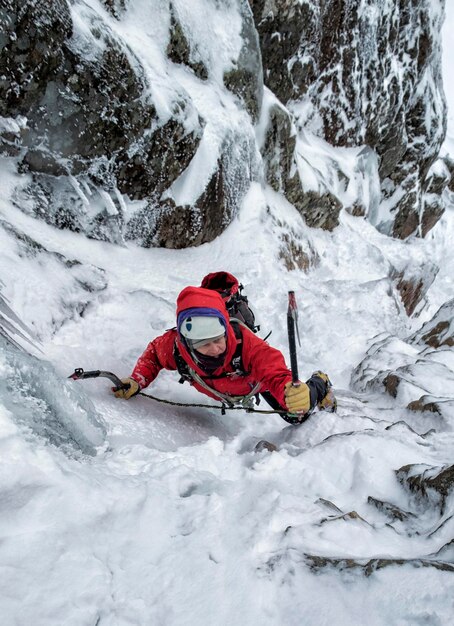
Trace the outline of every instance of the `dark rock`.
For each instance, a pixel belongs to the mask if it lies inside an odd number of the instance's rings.
[[[220,235],[238,213],[242,201],[256,175],[256,165],[252,157],[255,153],[252,136],[233,134],[225,140],[216,170],[202,195],[196,200],[195,205],[200,211],[201,227],[196,239],[197,245],[211,241],[216,237]]]
[[[194,245],[196,237],[200,232],[200,213],[194,206],[176,206],[172,199],[152,204],[148,204],[146,208],[137,213],[128,223],[126,237],[137,241],[141,245],[145,247],[159,246],[168,248],[179,249]]]
[[[421,293],[423,286],[423,282],[420,278],[416,283],[411,280],[404,280],[404,272],[400,272],[394,276],[397,281],[397,289],[399,290],[407,315],[411,316],[422,297]]]
[[[446,166],[448,173],[449,177],[448,188],[451,192],[454,192],[454,158],[451,157],[451,155],[448,155],[444,157],[444,162]]]
[[[122,13],[125,11],[126,7],[130,0],[101,0],[108,10],[115,18],[119,19]]]
[[[264,76],[265,83],[284,104],[291,99],[296,99],[306,92],[308,85],[316,78],[316,69],[311,54],[313,46],[319,45],[319,33],[316,25],[318,8],[313,4],[284,0],[280,0],[270,3],[265,0],[254,0],[250,2],[257,30],[259,34],[263,60]]]
[[[291,170],[295,163],[294,153],[296,142],[296,131],[293,126],[291,117],[288,111],[278,104],[274,104],[270,108],[268,119],[268,125],[265,136],[264,144],[261,150],[264,162],[265,176],[266,180],[276,192],[283,193],[285,196],[288,189]]]
[[[192,206],[178,206],[172,198],[162,200],[156,195],[128,222],[126,235],[127,239],[137,239],[143,246],[158,246],[179,249],[211,241],[221,234],[237,213],[241,202],[250,184],[251,171],[243,167],[252,148],[244,137],[232,136],[226,144],[213,174],[204,191]]]
[[[264,172],[267,181],[275,191],[282,193],[299,211],[309,226],[321,228],[332,231],[339,223],[339,214],[342,206],[338,199],[330,192],[318,193],[312,190],[304,191],[295,160],[296,132],[289,112],[276,102],[270,108],[264,142],[261,150],[264,162]]]
[[[331,231],[339,224],[339,214],[342,207],[341,203],[334,195],[327,191],[321,195],[314,191],[303,192],[301,188],[301,182],[297,173],[293,178],[289,180],[289,185],[287,195],[289,201],[293,203],[297,209],[304,218],[308,226]]]
[[[0,28],[2,44],[0,52],[0,115],[7,117],[15,117],[19,115],[28,115],[30,109],[44,94],[48,83],[62,67],[64,60],[63,45],[72,35],[72,24],[69,7],[66,0],[56,0],[51,3],[32,0],[23,0],[19,3],[15,0],[2,0],[2,7],[0,13]]]
[[[383,380],[383,384],[386,390],[391,396],[395,398],[397,397],[398,389],[401,380],[399,376],[393,373],[389,373]]]
[[[150,98],[149,77],[139,61],[111,27],[112,20],[85,4],[80,22],[72,24],[68,0],[58,0],[51,5],[25,0],[21,5],[7,0],[0,17],[5,43],[1,49],[0,114],[12,118],[22,115],[28,120],[19,138],[2,131],[0,149],[21,158],[20,171],[33,173],[33,182],[16,193],[16,204],[26,212],[59,228],[66,228],[98,238],[121,243],[123,239],[123,205],[118,191],[131,200],[144,200],[143,208],[126,225],[126,237],[135,233],[143,244],[183,247],[209,241],[220,234],[234,217],[254,175],[255,146],[252,130],[248,127],[244,133],[229,136],[227,131],[220,152],[218,168],[193,206],[177,206],[172,199],[171,186],[187,168],[199,147],[204,125],[184,88],[177,86],[168,110],[161,120]],[[259,115],[263,90],[260,50],[251,11],[246,0],[240,0],[236,8],[243,19],[242,36],[246,38],[231,75],[226,78],[230,88],[242,98],[255,120]],[[203,78],[208,76],[191,33],[186,33],[174,7],[170,6],[172,22],[168,52],[174,61],[185,63]],[[104,6],[119,21],[128,7],[128,0],[104,0]]]
[[[170,40],[167,49],[167,55],[174,63],[186,65],[193,70],[196,76],[203,80],[207,80],[208,76],[208,72],[202,61],[198,59],[197,50],[191,51],[187,38],[173,6],[171,3],[171,15]]]
[[[438,414],[443,415],[437,402],[431,401],[425,401],[425,397],[423,396],[418,400],[412,401],[406,406],[409,410],[417,412],[429,412]]]
[[[277,451],[278,449],[276,445],[270,442],[265,440],[260,440],[256,445],[254,449],[255,452],[261,452],[265,450],[270,452]]]
[[[447,321],[440,322],[430,330],[430,332],[423,336],[423,340],[430,346],[436,348],[441,346],[439,345],[446,345],[452,347],[454,344],[454,339],[451,335],[442,341],[440,341],[440,336],[447,334],[445,333],[450,327],[450,323]]]
[[[54,80],[48,81],[43,97],[31,106],[28,114],[30,130],[23,143],[31,147],[41,144],[60,157],[70,159],[76,155],[86,160],[104,156],[110,158],[131,145],[141,136],[155,118],[155,112],[153,106],[144,104],[141,98],[143,87],[132,69],[126,56],[115,41],[106,36],[106,49],[96,61],[85,60],[67,46],[63,67]]]
[[[426,189],[423,204],[423,213],[421,223],[421,236],[425,237],[426,235],[440,219],[445,210],[442,194],[450,182],[451,176],[446,160],[442,159],[438,159],[431,168],[426,179]]]
[[[61,176],[68,173],[67,168],[62,160],[58,160],[53,153],[48,151],[37,148],[28,150],[19,166],[19,172],[28,172],[26,171],[39,172],[54,176]]]
[[[165,190],[169,188],[189,164],[197,149],[202,133],[201,127],[197,128],[192,132],[186,132],[184,127],[178,120],[170,119],[166,124],[147,137],[141,139],[127,150],[122,150],[117,156],[116,177],[119,190],[133,199],[142,199],[161,195]]]
[[[224,74],[224,84],[226,88],[234,93],[242,99],[245,107],[254,122],[258,120],[261,104],[261,99],[259,100],[256,89],[251,89],[251,85],[254,85],[257,75],[243,68],[237,67],[234,69],[230,70]]]
[[[121,207],[115,204],[117,200],[106,192],[102,192],[86,178],[80,186],[65,176],[54,176],[43,174],[35,174],[31,183],[15,192],[12,198],[13,203],[24,212],[42,220],[51,225],[61,229],[66,229],[76,232],[83,232],[92,238],[119,243],[123,242],[121,231],[122,218]],[[97,212],[88,210],[89,203],[87,194],[97,208]]]
[[[445,211],[441,195],[439,196],[433,194],[433,200],[431,201],[427,200],[427,197],[424,201],[424,209],[422,218],[421,223],[421,236],[425,237],[427,233],[431,230],[440,219]]]
[[[20,9],[13,2],[7,2],[8,9],[1,19],[11,39],[1,52],[0,68],[5,77],[0,86],[0,114],[12,116],[25,115],[29,124],[23,138],[23,145],[30,148],[31,154],[25,156],[24,162],[31,171],[56,174],[56,163],[67,158],[66,169],[71,173],[71,159],[77,157],[88,160],[103,156],[111,157],[140,138],[156,116],[153,106],[143,103],[144,82],[137,75],[120,45],[93,13],[91,20],[89,37],[94,50],[93,55],[84,56],[79,48],[81,41],[72,39],[73,29],[68,5],[65,0],[58,0],[51,5],[30,0],[25,0]]]
[[[405,267],[402,271],[392,270],[390,276],[394,281],[399,292],[407,314],[409,316],[413,315],[417,307],[421,302],[425,296],[429,288],[432,284],[438,272],[438,267],[432,264],[426,264],[420,268],[409,267]]]
[[[263,76],[262,61],[259,38],[256,30],[252,13],[249,5],[248,0],[240,0],[239,5],[242,21],[242,27],[241,36],[243,44],[238,58],[235,67],[226,72],[223,77],[224,85],[231,91],[241,98],[246,109],[254,122],[257,122],[261,111],[263,96]]]
[[[395,218],[392,233],[395,238],[406,239],[417,230],[419,223],[419,213],[417,203],[418,201],[417,194],[409,192],[406,196],[404,201],[401,203],[400,208]]]

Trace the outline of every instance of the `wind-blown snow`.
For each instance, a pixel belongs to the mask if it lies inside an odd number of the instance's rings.
[[[181,626],[366,624],[375,625],[451,624],[454,612],[453,493],[442,511],[431,493],[426,501],[400,483],[395,472],[410,463],[429,473],[452,463],[454,447],[454,415],[452,407],[444,414],[410,412],[402,402],[369,385],[349,387],[352,375],[369,350],[370,368],[415,365],[419,349],[408,341],[454,294],[454,201],[426,240],[395,241],[378,232],[368,221],[341,212],[341,224],[331,233],[307,228],[294,208],[273,191],[253,183],[239,215],[219,239],[187,250],[144,249],[130,245],[121,247],[58,230],[16,209],[10,199],[16,176],[3,159],[0,234],[1,291],[7,304],[0,309],[25,336],[11,335],[26,350],[33,340],[36,347],[31,358],[0,336],[0,616],[5,626],[114,626],[139,625]],[[320,368],[332,377],[339,401],[338,414],[316,413],[301,427],[288,426],[276,415],[257,415],[236,411],[223,416],[215,408],[173,407],[139,396],[128,402],[115,399],[106,380],[66,381],[75,367],[109,370],[126,377],[149,340],[174,324],[176,295],[187,284],[198,284],[206,272],[224,269],[238,276],[257,314],[262,338],[272,329],[270,343],[287,353],[285,317],[287,290],[295,290],[299,306],[301,345],[299,360],[301,378]],[[418,317],[408,318],[390,276],[393,267],[440,267]],[[164,371],[146,392],[178,403],[211,403],[186,385],[178,385],[178,374]],[[286,270],[282,258],[283,234],[290,230],[295,242],[315,250],[319,263],[307,273]],[[452,368],[452,348],[426,359],[417,384],[427,378],[428,393],[454,396],[439,373]],[[253,452],[260,438],[277,444],[278,452]],[[346,151],[344,164],[346,171],[358,156]],[[374,357],[381,341],[383,348],[380,364]],[[363,178],[373,195],[374,177]],[[193,191],[179,180],[181,195]],[[199,154],[206,172],[210,163]]]

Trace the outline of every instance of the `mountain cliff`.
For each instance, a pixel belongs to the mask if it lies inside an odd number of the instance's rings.
[[[437,159],[445,133],[446,107],[442,90],[440,29],[443,19],[443,1],[321,0],[230,0],[221,3],[204,0],[189,4],[181,0],[58,0],[51,2],[2,0],[0,4],[0,116],[0,150],[16,160],[19,177],[13,201],[24,211],[58,227],[118,243],[133,239],[142,245],[181,248],[214,240],[235,217],[252,181],[270,185],[296,207],[309,226],[334,229],[342,209],[366,217],[383,232],[403,239],[413,234],[424,236],[443,214],[442,192],[452,177],[446,162]]]

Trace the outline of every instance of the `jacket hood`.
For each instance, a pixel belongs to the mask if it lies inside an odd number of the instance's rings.
[[[227,321],[229,317],[227,310],[222,297],[217,291],[200,287],[189,286],[182,290],[177,299],[177,316],[184,310],[192,308],[205,308],[218,310],[221,315]]]
[[[220,318],[224,320],[226,328],[227,347],[224,364],[229,364],[236,350],[237,341],[234,330],[229,321],[229,315],[221,295],[217,292],[211,289],[189,286],[182,290],[177,299],[177,325],[178,323],[178,316],[184,311],[188,309],[207,309],[218,312]],[[200,374],[204,375],[205,373],[194,361],[180,333],[179,328],[177,328],[177,337],[178,348],[181,354],[187,363]],[[222,365],[216,372],[221,371]]]

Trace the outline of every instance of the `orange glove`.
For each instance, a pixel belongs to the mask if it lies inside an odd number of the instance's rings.
[[[140,392],[140,387],[138,383],[134,379],[130,378],[122,379],[122,383],[129,386],[124,388],[115,390],[113,387],[114,395],[118,398],[129,399]]]
[[[310,391],[308,385],[300,381],[297,386],[290,382],[285,385],[285,400],[286,406],[289,412],[303,415],[310,410]]]

